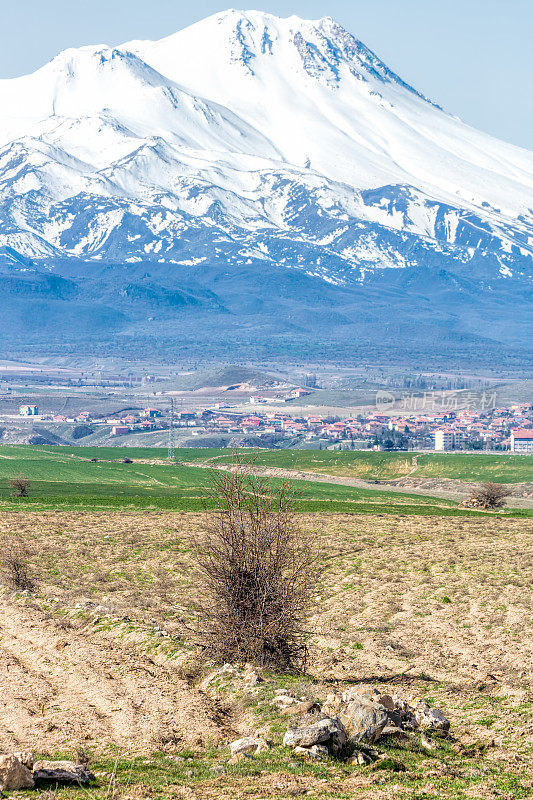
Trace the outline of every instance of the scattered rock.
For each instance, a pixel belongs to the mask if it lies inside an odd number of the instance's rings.
[[[0,791],[12,791],[22,789],[30,789],[34,787],[34,779],[29,769],[14,755],[0,755]]]
[[[422,732],[420,739],[421,744],[425,749],[432,750],[436,749],[437,745],[431,740],[423,733]]]
[[[383,729],[389,721],[389,712],[378,701],[382,695],[371,687],[365,686],[352,687],[341,695],[328,695],[326,702],[322,708],[323,712],[339,718],[343,724],[350,740],[355,743],[365,741],[372,743],[378,739]]]
[[[340,719],[344,725],[350,739],[355,742],[360,742],[365,741],[369,743],[375,742],[380,736],[389,721],[389,716],[387,710],[377,702],[371,702],[362,698],[357,700],[353,700],[343,707],[339,714]]]
[[[402,728],[397,725],[393,724],[389,721],[385,726],[381,732],[380,736],[408,736],[406,735],[414,736],[414,733],[409,733]]]
[[[264,739],[257,737],[245,737],[230,743],[230,749],[232,756],[242,753],[247,753],[256,755],[266,751],[269,749],[268,743]]]
[[[413,729],[417,727],[417,723],[413,707],[404,699],[395,695],[393,696],[395,710],[391,713],[391,718],[394,714],[394,718],[398,720],[400,726],[405,729]]]
[[[292,706],[297,703],[297,698],[288,694],[277,694],[270,703],[281,709]]]
[[[247,664],[244,672],[243,679],[247,686],[254,686],[258,683],[262,682],[262,679],[251,664]]]
[[[43,761],[35,762],[33,770],[33,777],[36,783],[56,783],[84,785],[95,777],[86,766],[81,764],[77,764],[71,761]]]
[[[356,751],[347,759],[346,763],[350,765],[364,765],[372,763],[373,759],[367,754],[360,751]]]
[[[300,746],[305,748],[320,744],[326,745],[329,751],[334,754],[339,752],[344,746],[346,742],[346,732],[343,725],[339,720],[326,717],[321,720],[310,725],[298,728],[293,728],[288,730],[284,737],[283,742],[284,746],[296,747]]]
[[[353,744],[360,744],[346,762],[359,765],[372,763],[379,755],[361,743],[371,744],[383,736],[414,736],[413,729],[420,728],[424,731],[446,733],[450,727],[450,723],[441,711],[427,706],[417,698],[385,694],[368,685],[360,685],[348,689],[340,694],[329,694],[322,708],[323,718],[312,724],[289,729],[282,740],[284,745],[294,748],[294,752],[309,758],[323,758],[325,752],[336,755],[342,751],[348,741]],[[279,689],[273,702],[283,714],[289,716],[308,713],[320,707],[310,699],[300,702],[287,690]],[[379,769],[390,769],[396,771],[405,771],[405,765],[393,759],[384,758]],[[421,744],[426,750],[435,749],[436,745],[422,732]],[[312,752],[312,748],[319,748]]]
[[[12,754],[29,770],[32,771],[34,763],[34,754],[29,751],[25,751]]]
[[[319,710],[319,706],[315,702],[311,700],[307,700],[307,701],[292,705],[283,709],[282,712],[284,715],[288,715],[292,716],[297,715],[302,715],[310,712],[314,710]]]
[[[418,707],[414,712],[417,723],[423,729],[442,732],[448,732],[450,728],[450,722],[439,709],[424,707]]]
[[[302,755],[303,757],[308,758],[314,760],[323,760],[329,756],[329,751],[327,747],[321,744],[317,744],[310,747],[297,746],[293,749],[294,754]]]

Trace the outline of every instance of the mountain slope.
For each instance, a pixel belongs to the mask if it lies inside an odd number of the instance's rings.
[[[34,74],[0,82],[0,269],[8,278],[22,271],[68,277],[71,261],[78,289],[70,299],[49,296],[50,304],[95,301],[103,307],[91,331],[105,337],[110,327],[141,338],[156,320],[160,336],[169,333],[178,313],[194,331],[199,314],[211,314],[229,329],[232,317],[255,305],[266,270],[299,270],[313,280],[294,287],[285,333],[337,340],[356,335],[371,339],[386,308],[377,303],[374,324],[362,325],[368,302],[376,303],[375,292],[392,292],[391,313],[400,314],[409,305],[412,325],[399,324],[407,343],[425,329],[444,326],[454,341],[474,335],[483,341],[522,347],[524,330],[516,315],[516,297],[526,298],[533,265],[533,154],[471,129],[408,86],[372,52],[329,17],[315,22],[233,10],[218,14],[158,42],[130,42],[114,49],[103,45],[66,50]],[[24,296],[6,280],[3,285],[15,320],[24,318]],[[142,276],[150,264],[166,265],[153,287],[132,268],[137,262]],[[270,324],[285,317],[276,313],[275,290],[260,336],[270,336]],[[428,288],[428,310],[412,301],[423,280]],[[237,303],[226,283],[227,268],[242,297]],[[327,311],[327,286],[334,287],[336,315]],[[49,338],[46,304],[40,311]],[[216,290],[222,278],[224,297]],[[394,277],[400,268],[406,279]]]

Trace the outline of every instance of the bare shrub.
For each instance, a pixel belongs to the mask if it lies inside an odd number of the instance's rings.
[[[31,570],[29,565],[30,555],[30,551],[27,545],[21,537],[17,536],[8,537],[4,540],[0,557],[2,569],[6,582],[12,589],[34,591],[36,586],[31,574]]]
[[[21,476],[19,476],[9,481],[9,484],[13,491],[15,497],[27,497],[29,492],[30,482],[28,478]]]
[[[212,473],[210,495],[216,503],[216,511],[206,514],[203,532],[193,542],[201,599],[196,606],[198,632],[208,656],[218,661],[250,662],[279,670],[304,669],[307,656],[305,627],[317,578],[317,560],[315,548],[299,527],[296,516],[297,498],[291,485],[286,481],[273,482],[253,474],[253,463],[235,457],[231,472]]]
[[[506,499],[513,493],[504,485],[491,482],[486,482],[472,492],[469,499],[470,504],[485,509],[498,509],[503,508],[506,504]]]

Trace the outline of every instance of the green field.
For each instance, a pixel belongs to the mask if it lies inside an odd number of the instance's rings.
[[[418,454],[402,452],[307,450],[281,450],[248,449],[240,451],[261,466],[290,469],[371,480],[389,480],[403,477],[412,471],[413,458],[416,454],[418,467],[412,474],[418,478],[437,478],[456,479],[469,482],[478,482],[490,480],[501,483],[533,482],[533,456],[516,454],[428,453]],[[167,448],[129,447],[37,447],[14,446],[0,448],[0,457],[15,449],[21,456],[26,449],[34,454],[40,451],[51,455],[60,454],[85,459],[120,460],[126,456],[133,459],[166,460]],[[213,448],[176,448],[176,461],[183,462],[208,461],[230,463],[233,457],[233,451]]]
[[[371,480],[388,480],[403,477],[412,471],[414,453],[400,452],[291,450],[254,450],[253,454],[257,465],[275,467]],[[418,478],[439,478],[456,479],[469,482],[492,481],[502,483],[533,482],[533,456],[514,454],[426,453],[417,455],[417,469],[412,474]],[[208,450],[209,457],[219,457],[225,461],[231,460],[231,455],[221,456],[221,451]],[[191,451],[196,454],[201,451]]]
[[[5,507],[21,506],[35,508],[137,508],[185,511],[198,511],[211,505],[207,499],[210,471],[194,466],[194,462],[207,459],[231,461],[231,453],[218,450],[192,449],[175,451],[179,464],[166,463],[166,450],[151,448],[100,448],[32,446],[0,446],[0,504]],[[457,508],[457,503],[439,498],[414,494],[402,494],[380,489],[365,489],[327,483],[292,480],[300,495],[301,511],[329,511],[416,514],[476,514]],[[385,470],[392,472],[398,459],[405,461],[405,454],[261,451],[257,455],[257,464],[344,474],[338,470],[350,469],[354,466],[372,470],[371,475],[383,477]],[[8,481],[19,475],[25,475],[32,482],[28,498],[14,499]],[[516,468],[503,456],[502,465],[507,467],[506,478],[516,474]],[[451,460],[465,458],[477,462],[478,456],[451,456]],[[530,512],[513,510],[512,515],[527,516]],[[431,459],[443,460],[448,457],[423,456],[431,464]],[[125,456],[134,460],[130,465],[121,462]],[[272,479],[271,486],[276,487],[277,479]],[[350,472],[358,477],[361,472]]]

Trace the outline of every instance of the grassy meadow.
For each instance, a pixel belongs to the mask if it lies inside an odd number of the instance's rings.
[[[514,454],[429,453],[419,454],[403,452],[292,450],[255,450],[254,455],[257,465],[299,470],[335,476],[360,478],[366,480],[388,480],[400,478],[409,474],[413,468],[413,456],[417,457],[417,470],[412,474],[419,478],[434,478],[455,479],[472,482],[491,481],[502,483],[516,483],[533,481],[533,456]],[[218,452],[218,457],[225,461],[230,459]]]
[[[12,445],[0,447],[0,504],[7,506],[22,504],[36,508],[141,508],[159,510],[198,511],[211,506],[206,496],[210,479],[209,470],[195,466],[195,462],[231,463],[232,453],[213,449],[181,449],[176,451],[176,464],[169,463],[164,448],[91,448]],[[362,488],[293,478],[292,483],[299,493],[301,510],[309,512],[321,511],[342,512],[425,514],[478,514],[458,508],[455,502],[422,494],[397,493],[388,489]],[[400,476],[411,470],[412,454],[395,453],[314,451],[247,451],[242,452],[254,458],[257,466],[307,471],[337,477],[354,477],[377,481]],[[496,480],[500,482],[520,482],[530,477],[533,457],[509,456],[431,455],[420,455],[417,476],[461,477],[465,480]],[[31,483],[28,498],[14,499],[8,481],[23,474]],[[518,516],[529,515],[528,510],[512,510],[504,512]],[[122,463],[124,457],[132,459],[133,463]],[[275,489],[278,479],[274,477],[271,484]]]

